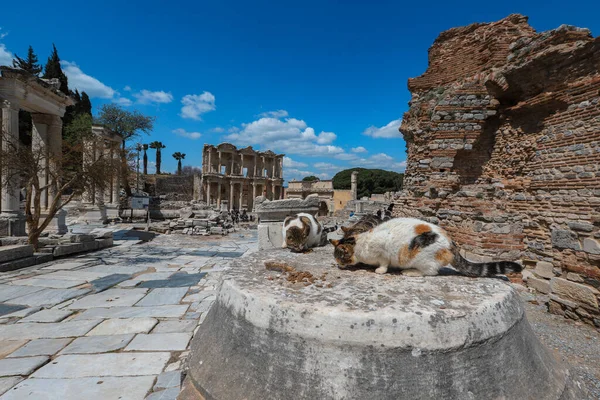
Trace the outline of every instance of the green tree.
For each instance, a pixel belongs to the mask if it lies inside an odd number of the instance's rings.
[[[317,181],[321,180],[317,177],[313,175],[309,176],[307,176],[302,179],[302,181]]]
[[[380,194],[392,191],[393,192],[398,191],[402,189],[403,174],[395,172],[378,169],[351,168],[338,172],[332,179],[334,189],[341,190],[347,190],[351,189],[351,175],[353,171],[358,171],[357,192],[358,197],[370,197],[371,194]]]
[[[161,150],[167,147],[161,143],[163,142],[158,141],[154,141],[149,144],[149,147],[156,150],[156,175],[161,174],[161,169],[160,171],[161,163]]]
[[[77,104],[77,114],[87,114],[91,116],[92,114],[92,105],[89,97],[85,91],[81,92],[81,96],[80,100]]]
[[[95,122],[103,125],[122,137],[123,141],[121,153],[121,180],[124,184],[124,188],[128,196],[132,194],[129,182],[129,174],[128,159],[129,153],[127,149],[127,141],[144,133],[148,134],[152,131],[155,117],[146,116],[136,111],[128,111],[114,104],[106,104],[101,106],[99,114]]]
[[[68,87],[68,79],[62,70],[60,63],[60,58],[57,51],[56,47],[53,43],[53,50],[46,63],[43,78],[48,79],[58,79],[60,83],[60,90],[67,95],[70,94]]]
[[[147,175],[148,174],[147,169],[148,162],[147,151],[149,147],[148,144],[144,144],[142,145],[143,153],[143,175]]]
[[[27,71],[33,75],[37,76],[42,72],[42,67],[38,63],[38,58],[30,44],[28,51],[26,59],[21,59],[16,53],[13,62],[13,67],[21,69]]]
[[[176,152],[171,155],[178,161],[177,174],[180,175],[182,174],[182,160],[185,159],[186,153]]]

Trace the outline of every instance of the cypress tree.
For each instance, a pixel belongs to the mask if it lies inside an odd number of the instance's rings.
[[[38,76],[42,71],[42,67],[38,63],[38,58],[30,44],[28,51],[27,58],[25,59],[20,58],[16,53],[13,62],[13,67],[21,69],[26,71],[34,75]]]
[[[53,43],[53,50],[46,64],[44,73],[43,78],[47,79],[51,79],[55,78],[59,79],[60,85],[60,90],[64,93],[68,95],[70,93],[68,87],[68,79],[62,70],[60,63],[60,59],[55,45]]]
[[[87,114],[92,115],[92,105],[89,97],[86,92],[81,92],[81,97],[80,106],[78,111],[83,114],[83,113]]]

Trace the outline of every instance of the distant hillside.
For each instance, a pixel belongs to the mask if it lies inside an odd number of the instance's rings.
[[[351,173],[358,170],[358,199],[365,196],[369,197],[372,194],[380,194],[391,191],[401,191],[404,174],[378,169],[352,168],[338,172],[333,178],[333,189],[346,190],[351,188]]]

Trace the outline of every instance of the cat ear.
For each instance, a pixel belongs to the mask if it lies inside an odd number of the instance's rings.
[[[338,246],[338,245],[340,241],[338,240],[333,239],[329,239],[329,242],[334,246]]]
[[[289,223],[293,218],[294,217],[288,216],[284,219],[283,226],[284,224],[284,227],[288,225]]]

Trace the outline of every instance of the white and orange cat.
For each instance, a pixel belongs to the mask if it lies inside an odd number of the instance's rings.
[[[294,252],[302,252],[313,247],[323,246],[327,244],[327,233],[334,231],[338,227],[324,228],[321,222],[317,220],[316,216],[306,213],[299,213],[294,217],[287,217],[283,223],[283,248],[289,248]]]
[[[445,266],[450,265],[463,274],[469,276],[490,276],[512,272],[518,272],[522,271],[522,266],[514,262],[506,261],[483,263],[477,263],[471,262],[462,257],[456,244],[450,240],[447,233],[441,227],[413,218],[395,218],[381,224],[368,231],[348,236],[340,240],[329,240],[335,246],[334,255],[339,267],[343,268],[361,263],[378,267],[375,271],[380,274],[386,273],[389,267],[396,267],[402,269],[417,269],[424,275],[437,275],[440,269]]]

